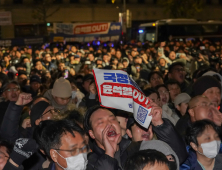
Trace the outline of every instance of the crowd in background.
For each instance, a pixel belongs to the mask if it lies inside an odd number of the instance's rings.
[[[42,169],[55,170],[94,170],[141,170],[153,169],[176,170],[209,170],[222,168],[221,126],[222,122],[221,90],[222,74],[222,43],[217,40],[174,40],[167,42],[151,42],[147,41],[143,43],[134,41],[128,43],[120,42],[108,42],[104,43],[97,41],[83,45],[78,43],[72,45],[60,43],[45,44],[40,46],[18,47],[0,47],[0,158],[0,169],[9,170],[23,169],[28,170],[38,170]],[[149,105],[152,109],[151,114],[152,118],[151,125],[146,129],[139,125],[133,117],[132,113],[100,106],[95,80],[91,71],[95,68],[111,70],[124,70],[131,76],[151,101]]]

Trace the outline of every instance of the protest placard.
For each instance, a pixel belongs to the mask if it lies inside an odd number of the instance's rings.
[[[96,84],[100,102],[102,106],[118,109],[126,111],[133,113],[135,120],[142,126],[146,128],[148,128],[152,118],[149,114],[151,112],[151,108],[146,108],[147,104],[149,104],[150,100],[144,95],[142,91],[132,78],[124,71],[120,70],[112,70],[98,69],[94,69],[93,72],[95,79]]]

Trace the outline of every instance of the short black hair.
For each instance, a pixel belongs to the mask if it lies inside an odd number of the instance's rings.
[[[169,89],[165,86],[167,85],[162,84],[160,85],[158,85],[154,88],[158,91],[159,88],[163,87],[167,89],[167,90]]]
[[[115,115],[111,109],[98,105],[97,105],[90,107],[86,112],[86,113],[84,117],[84,123],[83,121],[84,130],[88,133],[89,130],[92,130],[92,126],[90,120],[91,115],[97,110],[99,109],[103,109],[111,111],[114,115]]]
[[[159,99],[160,97],[160,96],[158,92],[155,88],[148,88],[144,90],[143,91],[146,97],[150,96],[151,94],[156,93]]]
[[[168,90],[168,85],[170,85],[177,84],[179,87],[180,89],[180,85],[179,82],[173,79],[169,79],[169,80],[165,82],[165,84]]]
[[[22,75],[26,75],[27,77],[27,72],[23,70],[19,70],[18,73],[18,77]]]
[[[149,73],[148,78],[149,83],[150,81],[152,76],[155,74],[159,75],[163,80],[163,76],[161,72],[157,71],[153,71]]]
[[[189,143],[192,142],[196,144],[198,147],[198,144],[197,137],[201,135],[202,135],[202,134],[206,128],[211,127],[216,131],[221,138],[221,133],[220,128],[214,124],[215,123],[209,120],[205,119],[204,120],[196,121],[196,122],[192,124],[192,126],[187,129],[186,134],[186,138],[187,144],[191,144]]]
[[[74,138],[75,136],[73,132],[73,131],[77,132],[81,135],[83,136],[84,135],[84,131],[83,130],[78,124],[73,122],[73,121],[65,119],[56,121],[52,120],[41,121],[38,127],[37,125],[34,131],[34,138],[38,144],[40,148],[41,149],[45,152],[46,156],[51,160],[50,151],[51,149],[55,149],[60,147],[61,145],[61,139],[64,134],[71,133]]]
[[[13,149],[13,145],[7,141],[1,140],[0,141],[0,147],[5,147],[6,148],[6,152],[10,155],[12,153]]]
[[[164,154],[158,151],[152,149],[148,149],[146,150],[142,150],[135,153],[127,159],[127,160],[125,164],[125,169],[130,170],[141,170],[145,167],[147,166],[152,167],[156,164],[164,164],[168,166],[170,169],[168,160]]]
[[[171,64],[168,69],[170,74],[171,73],[173,72],[171,71],[175,68],[174,67],[179,65],[180,66],[185,67],[185,64],[182,62],[175,62]]]

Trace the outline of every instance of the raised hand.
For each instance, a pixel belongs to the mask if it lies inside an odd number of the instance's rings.
[[[15,104],[18,105],[23,106],[31,102],[32,101],[32,97],[31,94],[27,93],[20,93],[18,99]]]
[[[162,108],[160,107],[150,99],[151,102],[145,107],[147,108],[151,108],[149,107],[153,108],[151,110],[151,114],[150,112],[149,116],[152,116],[152,123],[155,127],[156,126],[163,124],[162,115]]]
[[[118,141],[121,134],[116,134],[115,138],[113,138],[115,139],[111,141],[110,139],[109,141],[108,132],[112,126],[113,125],[109,125],[109,123],[105,128],[102,133],[102,141],[105,149],[105,153],[111,157],[115,158],[114,157],[114,153],[115,154],[118,148]]]

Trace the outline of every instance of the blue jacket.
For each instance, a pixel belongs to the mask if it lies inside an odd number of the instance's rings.
[[[189,154],[189,155],[185,162],[180,166],[180,170],[203,170],[199,163],[197,162],[197,158],[196,153],[193,149],[192,150],[190,146],[187,146],[187,150]],[[222,153],[222,144],[221,142],[219,153]]]

